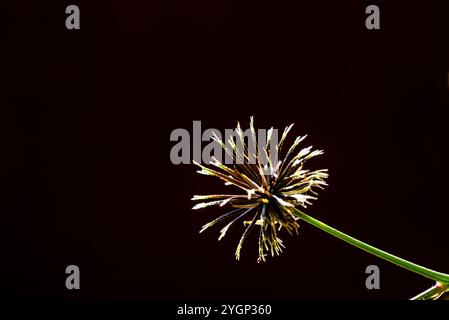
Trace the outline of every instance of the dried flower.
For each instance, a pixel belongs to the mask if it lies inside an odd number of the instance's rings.
[[[298,233],[298,216],[292,213],[296,206],[307,207],[316,197],[315,188],[323,188],[326,184],[324,179],[328,177],[327,169],[311,171],[304,168],[305,162],[310,159],[323,153],[320,149],[312,151],[312,146],[303,148],[296,152],[297,148],[306,136],[297,137],[293,144],[281,160],[280,157],[282,146],[293,124],[285,128],[279,143],[275,144],[275,150],[268,148],[273,142],[273,127],[269,130],[265,141],[257,145],[253,119],[251,116],[248,140],[252,143],[253,149],[245,141],[245,135],[238,122],[236,130],[236,142],[231,136],[226,143],[216,136],[212,137],[233,160],[232,164],[226,166],[215,158],[209,163],[216,169],[212,169],[195,162],[201,169],[198,173],[217,177],[224,181],[226,185],[232,185],[246,192],[242,194],[230,194],[196,195],[191,200],[212,200],[197,204],[192,209],[198,209],[215,205],[232,207],[233,209],[203,226],[200,233],[217,223],[227,219],[232,219],[220,232],[219,241],[223,238],[230,227],[242,218],[247,219],[243,222],[246,227],[236,249],[236,259],[240,260],[240,253],[244,242],[248,235],[256,225],[260,227],[258,248],[259,254],[258,262],[265,261],[266,251],[273,256],[279,254],[284,246],[278,235],[283,228],[291,235]]]

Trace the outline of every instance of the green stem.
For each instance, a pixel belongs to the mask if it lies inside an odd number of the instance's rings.
[[[449,274],[441,273],[416,264],[396,256],[372,246],[365,243],[342,232],[314,218],[295,208],[292,213],[301,219],[315,227],[331,235],[352,245],[376,256],[392,263],[398,266],[406,269],[425,277],[441,283],[446,287],[449,283]]]
[[[437,282],[434,286],[421,293],[410,299],[411,300],[430,300],[430,299],[434,300],[438,299],[441,295],[447,291],[447,287],[441,283]]]

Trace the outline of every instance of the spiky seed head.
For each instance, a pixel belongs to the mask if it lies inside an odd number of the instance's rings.
[[[257,226],[259,230],[258,253],[258,261],[266,261],[267,252],[270,256],[279,255],[284,247],[283,243],[279,236],[280,231],[284,229],[291,235],[298,233],[299,226],[297,217],[292,212],[292,208],[299,206],[305,207],[317,198],[316,188],[323,188],[326,184],[325,180],[328,176],[327,169],[310,171],[304,168],[306,161],[324,152],[320,150],[312,150],[312,146],[299,149],[299,145],[307,136],[297,137],[292,145],[285,154],[283,158],[280,157],[284,142],[293,125],[286,127],[279,141],[272,150],[273,129],[269,130],[265,142],[257,144],[253,117],[251,117],[249,142],[253,143],[253,149],[245,143],[244,134],[238,122],[235,132],[237,143],[232,139],[227,143],[215,136],[213,138],[233,160],[231,165],[226,165],[214,158],[210,165],[213,169],[195,162],[200,169],[198,173],[217,177],[225,182],[225,185],[237,187],[242,190],[242,194],[228,194],[196,195],[191,199],[195,201],[209,200],[195,205],[193,209],[199,209],[211,206],[231,206],[232,210],[205,224],[200,231],[201,232],[224,220],[231,220],[220,230],[219,241],[223,238],[231,226],[242,219],[245,228],[236,249],[235,256],[239,261],[242,247],[249,233]]]

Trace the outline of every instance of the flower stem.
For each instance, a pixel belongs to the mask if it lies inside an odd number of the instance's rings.
[[[449,285],[449,274],[441,273],[416,264],[396,256],[372,246],[365,243],[342,232],[314,218],[295,208],[291,212],[304,221],[321,230],[331,235],[352,245],[398,266],[443,284],[445,288]]]
[[[444,293],[448,290],[447,286],[446,286],[441,283],[437,282],[434,286],[421,293],[410,299],[411,300],[431,300],[429,299],[435,300],[437,299]]]

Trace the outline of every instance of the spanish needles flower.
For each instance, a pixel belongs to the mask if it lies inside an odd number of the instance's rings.
[[[316,198],[316,188],[323,188],[326,184],[324,180],[328,177],[326,169],[311,171],[304,168],[306,161],[323,153],[319,150],[312,151],[312,147],[298,149],[299,144],[304,140],[305,136],[298,137],[282,159],[278,159],[283,144],[292,125],[286,127],[278,144],[272,127],[269,131],[266,138],[266,144],[256,143],[256,136],[253,120],[251,116],[250,127],[244,134],[238,123],[236,130],[236,142],[232,137],[225,143],[216,136],[213,138],[233,160],[231,165],[225,165],[214,158],[209,164],[217,169],[211,169],[200,164],[196,163],[201,169],[198,173],[214,176],[224,180],[226,185],[232,185],[245,191],[245,194],[225,194],[194,196],[192,200],[211,200],[195,205],[193,210],[216,205],[234,207],[231,211],[224,214],[203,226],[200,232],[227,218],[233,218],[220,232],[219,240],[224,237],[229,228],[240,219],[250,217],[244,223],[246,227],[236,249],[236,257],[238,261],[243,243],[250,232],[257,224],[260,228],[259,235],[259,256],[258,261],[265,261],[265,250],[272,254],[279,254],[284,246],[278,235],[283,227],[290,234],[298,233],[298,223],[299,219],[320,230],[351,245],[405,269],[435,281],[434,286],[427,290],[413,297],[412,300],[420,300],[437,299],[444,293],[449,291],[449,274],[436,271],[414,263],[372,246],[338,230],[310,216],[296,207],[300,206],[305,207]],[[244,137],[249,129],[248,144],[245,145]],[[275,141],[275,147],[272,152],[271,144]]]
[[[229,206],[233,209],[201,227],[201,232],[226,219],[232,219],[220,231],[219,241],[223,238],[231,226],[241,219],[246,227],[237,246],[235,254],[238,261],[240,258],[240,253],[245,240],[255,226],[259,226],[258,261],[265,261],[266,251],[273,256],[279,254],[284,246],[282,241],[279,237],[280,231],[284,229],[291,235],[298,233],[298,216],[292,212],[298,206],[306,207],[317,197],[316,189],[326,185],[327,169],[309,171],[304,164],[310,159],[323,153],[321,150],[312,150],[312,146],[301,148],[299,146],[306,136],[297,137],[282,159],[280,157],[284,142],[293,125],[286,127],[278,143],[272,127],[268,132],[265,141],[257,141],[253,118],[251,117],[249,130],[243,132],[238,122],[236,129],[236,141],[231,137],[225,142],[216,136],[212,137],[232,159],[232,164],[226,165],[214,158],[210,163],[212,169],[195,162],[200,168],[199,173],[217,177],[225,182],[225,185],[231,185],[245,191],[240,194],[229,194],[195,195],[191,200],[210,200],[196,205],[192,209],[198,209],[217,205],[221,207]],[[244,143],[246,135],[248,143]]]

